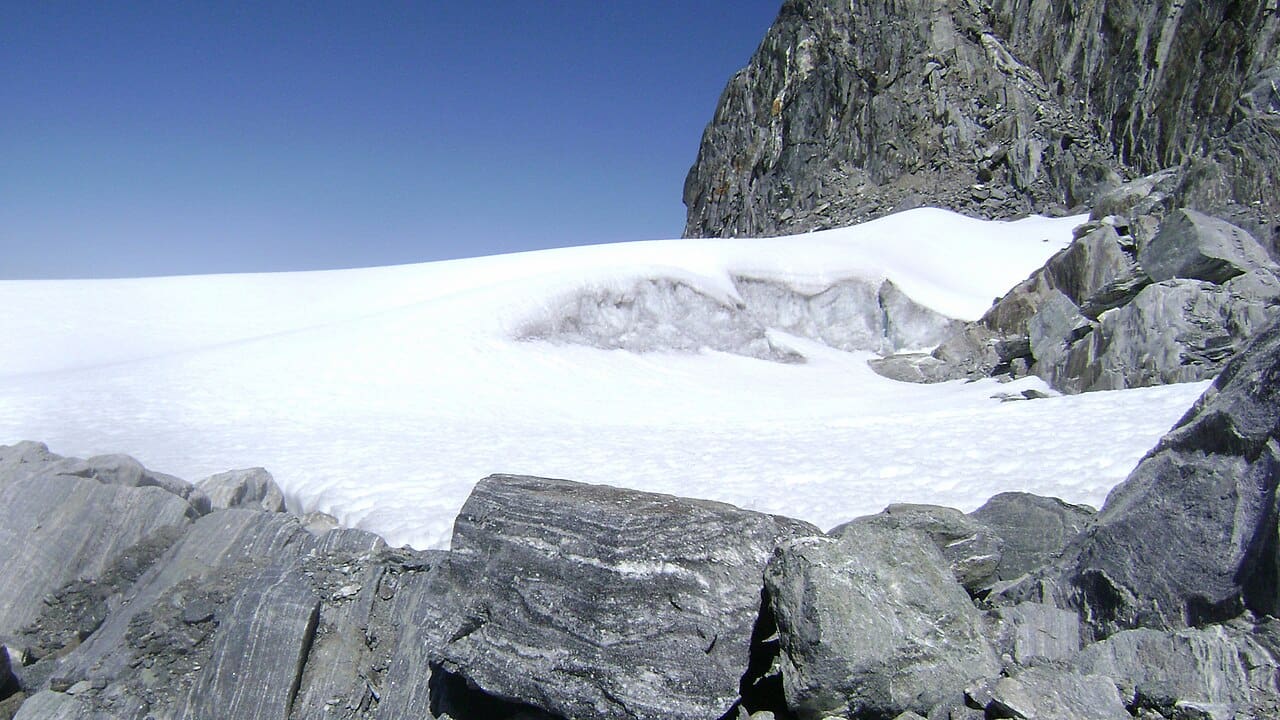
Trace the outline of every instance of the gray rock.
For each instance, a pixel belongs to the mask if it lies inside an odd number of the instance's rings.
[[[1066,554],[1058,578],[1072,604],[1098,637],[1138,626],[1165,629],[1199,625],[1233,618],[1248,608],[1260,614],[1275,614],[1278,608],[1275,493],[1280,479],[1280,324],[1262,334],[1246,351],[1232,361],[1176,427],[1160,441],[1127,479],[1112,491],[1097,519]]]
[[[839,537],[855,526],[883,528],[887,531],[918,531],[930,539],[948,562],[955,579],[971,593],[975,593],[994,579],[1001,561],[1003,541],[987,527],[956,509],[938,506],[914,504],[893,504],[879,514],[860,518],[832,529],[828,534]]]
[[[1011,0],[939,7],[925,2],[851,5],[789,0],[746,68],[734,75],[723,92],[684,187],[688,237],[777,234],[837,226],[923,203],[998,217],[1085,203],[1119,185],[1116,169],[1144,175],[1181,165],[1176,183],[1166,177],[1161,187],[1169,207],[1188,206],[1269,232],[1280,205],[1280,127],[1274,107],[1276,25],[1270,0],[1190,6],[1168,0],[1147,3],[1090,1],[1074,4],[1068,14],[1053,4]]]
[[[265,510],[269,512],[285,512],[285,503],[283,494],[268,471],[262,468],[240,469],[213,475],[198,482],[196,486],[207,495],[214,509],[223,509],[241,507]]]
[[[1180,702],[1228,707],[1243,713],[1260,713],[1258,717],[1270,715],[1264,710],[1277,699],[1278,663],[1271,653],[1238,628],[1214,626],[1209,628],[1162,632],[1143,629],[1119,632],[1104,640],[1087,646],[1072,663],[1080,672],[1106,675],[1114,680],[1127,704],[1170,715]]]
[[[688,213],[686,237],[772,235],[841,226],[923,203],[990,217],[1007,217],[1059,205],[1077,205],[1117,180],[1109,150],[1042,77],[1018,58],[1002,37],[991,31],[991,11],[969,4],[941,6],[920,0],[889,5],[788,0],[747,67],[729,80],[683,188]]]
[[[301,681],[303,666],[314,638],[319,617],[319,601],[301,573],[276,567],[249,583],[248,589],[235,600],[216,634],[210,663],[202,667],[176,717],[191,720],[216,717],[229,719],[287,720]]]
[[[71,676],[128,675],[144,655],[187,654],[193,641],[208,634],[200,620],[183,630],[188,608],[211,605],[220,623],[227,612],[211,596],[224,603],[235,597],[263,565],[294,561],[314,549],[314,540],[301,528],[295,517],[240,509],[217,511],[196,521],[185,534],[129,586],[113,589],[124,599],[93,634],[58,663],[58,674]],[[154,627],[155,642],[138,642],[140,628]],[[185,668],[189,658],[178,658],[176,663]]]
[[[437,697],[434,712],[431,684],[423,680],[441,673],[432,667],[434,652],[445,645],[463,625],[463,605],[458,601],[474,574],[474,566],[457,562],[445,553],[431,552],[412,558],[417,571],[402,566],[389,568],[379,581],[378,599],[389,602],[388,617],[395,619],[395,624],[385,629],[392,637],[383,638],[376,628],[370,637],[379,644],[394,645],[395,650],[390,659],[381,684],[379,701],[372,716],[379,720],[397,720],[416,717],[433,717],[433,713],[447,712],[439,706],[449,704],[450,697]]]
[[[43,608],[42,599],[74,580],[91,580],[102,575],[133,546],[167,528],[185,526],[197,515],[188,501],[157,487],[135,487],[104,484],[98,481],[46,471],[0,484],[0,546],[7,550],[0,558],[0,575],[7,579],[0,587],[0,638],[11,636],[36,619]]]
[[[306,529],[316,535],[322,535],[339,528],[340,524],[335,516],[319,511],[313,511],[302,516],[301,521]]]
[[[1003,540],[1001,559],[995,576],[1000,580],[1012,580],[1038,569],[1059,556],[1068,543],[1086,527],[1096,514],[1095,510],[1087,506],[1068,504],[1058,499],[1019,492],[1008,492],[994,496],[972,514],[973,518],[989,528]]]
[[[1002,622],[1000,637],[1000,648],[1009,654],[1018,665],[1025,666],[1069,659],[1079,651],[1081,646],[1081,627],[1077,613],[1038,603],[1021,603],[1011,607],[997,608],[996,614]]]
[[[197,514],[207,514],[211,509],[208,497],[190,483],[170,475],[149,470],[134,458],[126,455],[115,454],[92,457],[86,460],[66,458],[48,467],[44,474],[91,479],[109,485],[128,487],[157,487],[188,501]]]
[[[1064,672],[1057,668],[1037,667],[1019,673],[1015,676],[999,678],[992,688],[992,698],[986,709],[989,717],[1013,718],[1029,720],[1131,720],[1132,716],[1127,711],[1113,682],[1107,677]]]
[[[1139,259],[1143,268],[1153,280],[1158,281],[1180,278],[1194,279],[1220,284],[1249,271],[1274,266],[1268,254],[1248,232],[1229,223],[1189,209],[1180,209],[1168,215],[1161,224],[1158,233],[1140,252]]]
[[[451,677],[492,697],[512,699],[560,717],[627,718],[702,718],[723,716],[737,699],[760,602],[760,574],[773,548],[781,541],[821,532],[806,523],[741,510],[722,504],[556,480],[493,475],[477,484],[455,523],[452,550],[458,562],[477,566],[455,595],[464,609],[462,623],[436,655],[440,667]]]
[[[783,685],[788,707],[804,720],[826,715],[891,717],[906,710],[925,714],[936,705],[958,697],[971,680],[996,674],[1000,666],[986,639],[983,621],[933,543],[921,533],[854,524],[846,528],[839,538],[809,538],[782,545],[765,570],[765,585],[779,634]]]
[[[9,484],[26,478],[33,474],[41,472],[50,465],[65,458],[52,453],[45,444],[31,441],[23,441],[11,446],[0,445],[0,491]]]

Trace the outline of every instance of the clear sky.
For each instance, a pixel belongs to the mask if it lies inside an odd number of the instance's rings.
[[[777,13],[782,0],[483,0],[396,2],[54,2],[13,0],[0,4],[0,278],[96,277],[331,268],[404,263],[547,247],[679,236],[683,226],[682,184],[720,92],[733,72],[745,65]]]

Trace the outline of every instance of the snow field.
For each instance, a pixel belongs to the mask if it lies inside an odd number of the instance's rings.
[[[516,330],[585,288],[626,288],[642,277],[676,279],[712,296],[732,300],[734,276],[759,277],[813,293],[843,278],[890,279],[914,300],[953,317],[970,319],[1067,243],[1078,218],[989,223],[935,210],[917,210],[845,230],[763,240],[677,240],[575,248],[417,265],[337,271],[120,280],[0,282],[0,441],[37,439],[70,456],[125,451],[155,469],[193,480],[234,467],[267,466],[296,509],[329,511],[346,524],[382,533],[394,546],[445,547],[454,517],[476,480],[493,472],[537,474],[712,499],[808,520],[826,528],[894,502],[934,502],[971,510],[1000,490],[1027,490],[1097,505],[1203,390],[1204,383],[1002,404],[990,395],[1044,385],[1037,380],[910,385],[879,378],[865,366],[866,354],[841,352],[802,338],[773,333],[772,340],[804,355],[808,362],[791,366],[717,352],[643,354],[511,339]]]

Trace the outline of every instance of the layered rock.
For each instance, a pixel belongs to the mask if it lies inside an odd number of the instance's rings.
[[[847,225],[898,209],[927,204],[990,217],[1004,217],[1084,202],[1115,176],[1109,150],[1038,72],[1020,61],[990,25],[991,18],[974,4],[916,0],[904,2],[837,3],[826,0],[788,0],[747,67],[730,79],[683,188],[688,214],[685,236],[760,236]]]
[[[452,553],[475,566],[458,599],[465,609],[463,625],[436,654],[442,669],[489,695],[518,701],[560,717],[629,718],[703,718],[723,716],[736,703],[760,604],[760,574],[778,542],[821,532],[810,525],[713,503],[540,478],[497,476],[480,481],[456,521]]]
[[[911,0],[903,2],[838,3],[827,0],[788,0],[748,65],[728,82],[686,182],[687,236],[769,235],[846,225],[899,209],[926,203],[993,218],[1089,203],[1123,175],[1140,176],[1178,165],[1186,171],[1172,189],[1173,204],[1209,212],[1242,225],[1275,250],[1280,193],[1276,169],[1280,151],[1280,63],[1275,50],[1280,21],[1270,0],[1227,4],[1153,0],[1093,0],[1068,6],[1043,0],[1004,0],[983,4]]]

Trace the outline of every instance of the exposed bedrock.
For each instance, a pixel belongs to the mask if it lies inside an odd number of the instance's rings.
[[[1275,221],[1280,206],[1280,100],[1277,43],[1280,19],[1271,0],[1223,3],[1170,0],[1097,0],[1068,4],[1039,0],[1001,0],[989,3],[918,0],[843,3],[830,0],[788,0],[748,64],[728,81],[684,185],[688,237],[773,235],[847,225],[910,206],[933,205],[988,217],[1005,217],[1085,204],[1120,180],[1178,166],[1187,171],[1171,189],[1176,203],[1232,220],[1272,247],[1280,234]]]
[[[846,351],[869,351],[883,354],[935,346],[962,324],[914,302],[890,281],[843,280],[817,292],[801,292],[781,282],[747,277],[734,277],[735,298],[717,298],[682,281],[658,278],[638,281],[629,288],[588,288],[559,302],[516,329],[517,338],[579,344],[606,349],[623,349],[635,352],[715,350],[780,362],[803,362],[803,356],[769,339],[771,330],[806,338]]]

